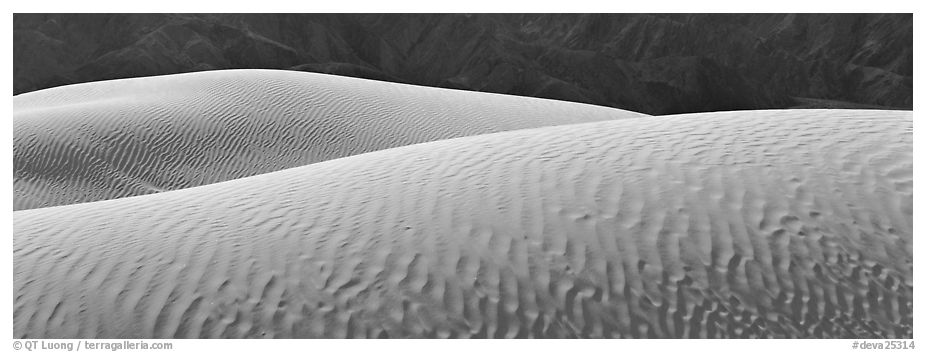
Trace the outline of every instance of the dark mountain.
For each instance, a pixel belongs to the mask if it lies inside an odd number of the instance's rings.
[[[73,83],[121,78],[229,68],[272,68],[319,72],[415,84],[540,97],[599,104],[654,114],[725,110],[805,107],[853,107],[857,106],[912,109],[912,14],[376,14],[15,14],[14,19],[14,94]]]

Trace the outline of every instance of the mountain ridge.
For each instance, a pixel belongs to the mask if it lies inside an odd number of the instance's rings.
[[[272,68],[316,72],[421,85],[565,100],[621,108],[651,114],[801,107],[803,99],[825,100],[829,105],[857,104],[897,109],[912,109],[912,14],[295,14],[15,14],[14,19],[14,94],[80,82],[230,68]]]

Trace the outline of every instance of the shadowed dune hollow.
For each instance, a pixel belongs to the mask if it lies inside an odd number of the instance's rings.
[[[587,105],[408,86],[301,73],[230,71],[91,83],[25,94],[14,99],[16,207],[75,204],[14,211],[14,338],[306,337],[819,337],[912,338],[912,112],[864,110],[784,110],[707,113],[621,119],[639,114]],[[51,174],[61,164],[74,169]]]

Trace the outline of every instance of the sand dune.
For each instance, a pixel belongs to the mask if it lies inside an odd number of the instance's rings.
[[[912,338],[912,113],[884,111],[798,110],[696,114],[596,122],[497,133],[398,147],[205,186],[137,197],[14,212],[14,338],[247,337],[823,337]]]
[[[449,138],[526,128],[605,120],[644,115],[621,110],[567,102],[415,86],[300,72],[264,70],[227,70],[87,83],[44,90],[14,97],[14,210],[126,197],[209,184],[392,147]]]

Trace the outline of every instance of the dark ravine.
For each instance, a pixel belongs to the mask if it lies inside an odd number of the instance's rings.
[[[897,14],[404,14],[15,14],[14,19],[14,94],[68,84],[101,80],[229,68],[271,68],[310,71],[404,83],[576,101],[658,114],[727,110],[782,108],[813,106],[853,107],[858,105],[912,110],[912,14]]]

